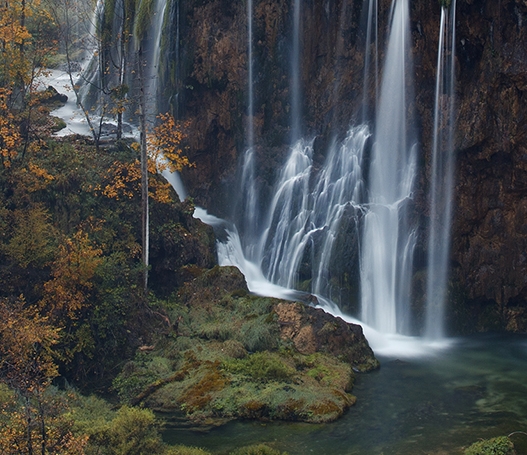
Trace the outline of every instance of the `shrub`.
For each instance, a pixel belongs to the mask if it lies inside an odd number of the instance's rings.
[[[106,441],[109,455],[131,455],[160,454],[164,452],[164,447],[159,432],[159,425],[152,411],[151,410],[135,408],[124,406],[117,413],[116,417],[111,422],[106,433]]]
[[[513,444],[508,437],[504,436],[500,436],[495,438],[479,441],[473,444],[468,448],[464,451],[464,455],[516,455]]]
[[[233,451],[228,455],[287,455],[286,451],[282,453],[280,451],[273,449],[268,446],[264,444],[256,444],[258,445],[253,445],[240,448]]]
[[[210,455],[210,452],[204,450],[199,448],[194,447],[180,446],[173,446],[168,448],[167,448],[163,455]]]

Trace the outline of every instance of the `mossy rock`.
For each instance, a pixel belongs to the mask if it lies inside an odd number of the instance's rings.
[[[172,319],[176,318],[178,323],[174,333],[159,340],[152,351],[138,354],[134,360],[125,367],[114,383],[122,397],[127,397],[133,405],[140,403],[157,411],[183,413],[188,420],[198,425],[208,425],[232,419],[288,420],[319,423],[332,421],[340,417],[357,400],[351,393],[354,381],[354,369],[369,370],[379,366],[362,333],[361,328],[301,303],[251,295],[247,290],[243,275],[235,267],[214,267],[184,285],[173,304]],[[159,358],[168,358],[165,363]]]
[[[473,444],[464,451],[464,455],[516,455],[516,452],[514,448],[514,445],[510,439],[506,436],[501,436],[490,439],[479,441]]]

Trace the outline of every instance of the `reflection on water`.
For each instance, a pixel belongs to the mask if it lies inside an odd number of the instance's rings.
[[[482,438],[509,434],[515,431],[527,431],[527,337],[480,335],[457,340],[450,349],[441,351],[424,359],[412,359],[380,358],[382,366],[379,371],[357,377],[354,393],[358,398],[357,404],[340,420],[331,424],[317,425],[277,422],[234,422],[206,433],[175,429],[166,430],[165,436],[166,442],[200,446],[216,453],[224,452],[243,445],[265,442],[292,455],[309,454],[439,454],[462,453],[460,449]],[[512,436],[519,455],[527,453],[527,436],[520,434]]]

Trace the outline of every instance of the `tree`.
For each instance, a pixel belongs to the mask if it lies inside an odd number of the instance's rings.
[[[41,448],[40,453],[45,454],[47,450],[48,438],[43,401],[43,394],[53,378],[58,377],[58,369],[54,359],[53,346],[58,342],[59,330],[49,325],[46,318],[40,315],[37,308],[26,303],[23,297],[15,299],[0,299],[0,380],[14,390],[22,399],[24,408],[25,436],[18,444],[24,444],[21,453],[33,454],[37,441]]]
[[[12,92],[8,89],[0,87],[0,158],[1,164],[4,169],[9,168],[17,155],[17,149],[21,141],[21,137],[15,122],[14,116],[8,105],[8,101],[11,93]]]
[[[87,234],[80,230],[71,237],[64,238],[58,248],[58,256],[52,264],[52,279],[44,283],[44,295],[40,303],[41,311],[48,316],[53,325],[62,329],[60,339],[60,359],[66,362],[71,361],[74,355],[81,352],[89,356],[92,343],[91,334],[79,326],[79,321],[84,309],[90,305],[90,293],[93,287],[93,281],[97,268],[102,262],[102,250],[93,246]]]

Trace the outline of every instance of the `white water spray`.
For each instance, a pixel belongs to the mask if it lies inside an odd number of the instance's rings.
[[[258,213],[259,201],[256,183],[255,166],[254,122],[254,84],[253,69],[254,65],[253,58],[253,0],[248,0],[247,5],[247,47],[248,83],[247,89],[248,93],[247,121],[246,134],[247,148],[244,155],[241,168],[240,189],[239,195],[240,199],[238,211],[244,214],[243,220],[241,224],[243,243],[249,257],[254,257],[254,237],[258,223]]]
[[[416,145],[410,133],[406,114],[410,100],[411,70],[409,39],[409,11],[408,0],[394,0],[391,25],[376,120],[375,142],[373,147],[370,167],[369,210],[365,217],[361,247],[361,280],[362,320],[383,333],[409,333],[410,324],[408,311],[411,295],[410,289],[414,248],[416,240],[415,227],[409,223],[407,205],[412,196],[412,190],[416,172]]]
[[[454,149],[453,145],[455,90],[454,70],[455,58],[455,14],[456,4],[453,0],[450,6],[450,11],[442,6],[438,51],[434,117],[430,195],[430,218],[428,248],[427,298],[425,336],[431,339],[437,339],[444,337],[444,319],[450,248],[454,162]]]

